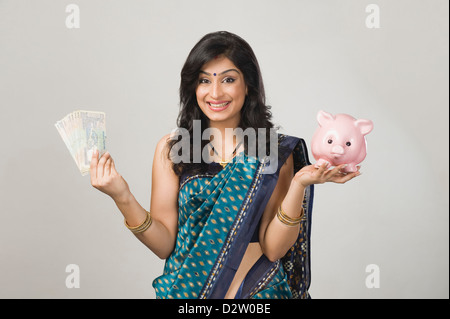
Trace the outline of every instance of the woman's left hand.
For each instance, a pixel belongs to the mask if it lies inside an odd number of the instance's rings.
[[[299,186],[306,187],[312,184],[322,184],[327,182],[331,182],[343,184],[361,174],[359,171],[360,167],[361,166],[357,166],[358,171],[351,173],[344,173],[340,171],[347,166],[345,164],[339,165],[331,169],[327,169],[327,165],[326,163],[317,168],[313,165],[306,166],[296,173],[293,179]]]

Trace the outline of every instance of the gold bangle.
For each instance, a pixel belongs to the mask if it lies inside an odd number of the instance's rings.
[[[284,224],[291,227],[296,226],[300,223],[303,217],[303,206],[302,208],[302,212],[299,217],[293,218],[292,218],[285,213],[280,205],[278,209],[277,216],[278,219]]]
[[[147,214],[145,221],[141,224],[137,226],[132,227],[127,224],[126,220],[124,220],[124,223],[127,228],[132,232],[135,234],[137,234],[141,233],[145,231],[149,228],[152,223],[152,219],[149,211]]]

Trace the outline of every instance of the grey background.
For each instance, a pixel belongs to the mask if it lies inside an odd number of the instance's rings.
[[[226,1],[174,1],[0,0],[0,130],[1,144],[0,171],[0,298],[155,298],[150,282],[162,272],[163,263],[125,229],[121,215],[110,198],[91,187],[88,177],[82,177],[54,126],[55,122],[73,110],[82,109],[104,111],[107,115],[108,148],[139,202],[148,210],[150,202],[152,160],[157,141],[175,127],[178,105],[179,73],[190,49],[204,34],[221,29],[235,32],[247,40],[259,59],[275,123],[283,126],[283,132],[310,140],[316,127],[316,112],[321,109],[334,113],[345,113],[375,121],[375,130],[367,136],[369,147],[368,157],[362,164],[362,176],[346,185],[319,185],[316,189],[312,236],[312,274],[311,293],[313,298],[449,298],[448,139],[448,1],[397,0],[289,1],[234,0]],[[371,3],[380,6],[381,29],[370,29],[365,26],[366,6]],[[67,264],[77,264],[80,268],[80,289],[68,289],[65,284]],[[80,6],[80,29],[68,29],[65,24],[67,4]],[[380,267],[380,288],[368,289],[365,284],[369,263]]]

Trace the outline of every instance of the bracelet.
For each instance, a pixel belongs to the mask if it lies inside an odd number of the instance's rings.
[[[124,223],[127,228],[132,232],[135,234],[137,234],[141,233],[145,231],[149,228],[152,223],[152,219],[149,211],[147,214],[145,221],[141,224],[137,226],[132,227],[127,224],[126,220],[124,220]]]
[[[299,217],[295,218],[292,218],[285,213],[280,205],[278,209],[277,216],[278,219],[284,224],[291,227],[298,225],[301,221],[303,217],[303,206],[302,208],[302,212]]]

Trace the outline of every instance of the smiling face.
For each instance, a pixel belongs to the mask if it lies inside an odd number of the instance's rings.
[[[196,91],[197,102],[204,114],[209,118],[211,126],[218,125],[234,128],[238,126],[240,119],[240,112],[243,106],[247,92],[247,87],[242,73],[234,64],[231,60],[223,56],[219,56],[204,65],[200,71],[198,85]]]

